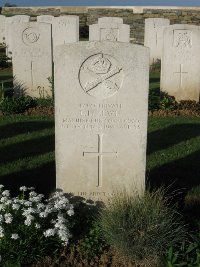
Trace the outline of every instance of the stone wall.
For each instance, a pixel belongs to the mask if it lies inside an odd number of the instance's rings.
[[[170,24],[181,23],[192,24],[196,25],[200,25],[200,7],[193,8],[187,7],[9,7],[2,7],[1,14],[8,16],[20,14],[27,14],[31,16],[33,21],[37,15],[46,14],[57,16],[64,15],[78,15],[80,20],[80,37],[84,38],[88,38],[88,26],[92,24],[97,23],[99,17],[109,16],[113,16],[122,17],[125,24],[129,24],[131,28],[131,42],[139,44],[143,44],[144,40],[144,22],[145,18],[157,18],[157,17],[170,19]]]

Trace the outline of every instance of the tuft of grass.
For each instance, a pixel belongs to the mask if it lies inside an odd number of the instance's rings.
[[[142,266],[156,266],[156,262],[160,265],[161,258],[169,247],[181,242],[185,239],[186,235],[185,227],[181,217],[174,208],[169,205],[169,198],[165,197],[165,193],[164,189],[159,189],[152,192],[147,191],[142,195],[140,195],[134,191],[130,194],[123,190],[116,192],[115,196],[109,200],[106,206],[101,212],[98,220],[101,227],[104,238],[120,255],[128,257],[129,259]]]

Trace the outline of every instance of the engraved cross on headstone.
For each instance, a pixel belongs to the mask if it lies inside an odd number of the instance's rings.
[[[179,72],[174,72],[174,74],[179,74],[180,76],[180,78],[179,87],[182,88],[183,78],[183,74],[188,74],[188,72],[183,72],[183,64],[180,64],[180,68]]]
[[[102,187],[102,174],[103,160],[103,156],[113,156],[117,157],[117,152],[103,152],[103,148],[102,150],[103,144],[103,134],[98,134],[98,147],[97,152],[83,152],[83,157],[87,156],[94,157],[98,157],[98,180],[97,187]]]

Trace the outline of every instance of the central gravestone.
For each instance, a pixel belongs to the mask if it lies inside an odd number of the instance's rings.
[[[55,87],[56,129],[56,163],[57,187],[62,189],[66,192],[70,192],[77,196],[95,200],[104,200],[112,195],[115,189],[124,187],[129,190],[136,187],[140,194],[144,189],[145,175],[146,142],[147,128],[148,94],[149,54],[148,48],[127,43],[109,42],[79,42],[81,43],[58,46],[55,57]]]
[[[6,43],[5,42],[5,23],[6,17],[2,15],[0,15],[0,44]]]

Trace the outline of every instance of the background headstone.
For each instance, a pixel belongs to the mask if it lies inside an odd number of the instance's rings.
[[[7,17],[6,16],[5,27],[6,35],[5,37],[7,49],[6,48],[6,53],[8,57],[12,57],[12,30],[14,30],[17,23],[24,23],[29,22],[30,18],[30,16],[26,15],[15,15],[17,16]]]
[[[54,18],[54,16],[48,15],[39,15],[41,16],[37,16],[37,22],[51,23],[52,25]]]
[[[56,46],[69,43],[78,42],[79,40],[79,18],[80,17],[76,16],[68,15],[70,16],[65,16],[55,17],[53,21],[52,27],[53,43],[53,52],[54,50],[55,52]]]
[[[163,43],[163,31],[165,26],[169,26],[170,22],[169,19],[159,18],[149,18],[145,19],[145,30],[144,41],[144,45],[150,48],[150,63],[151,65],[154,61],[155,63],[157,59],[161,59],[162,55]]]
[[[13,74],[14,78],[15,94],[18,95],[24,94],[33,97],[45,97],[52,96],[52,93],[48,79],[50,77],[52,77],[52,64],[51,29],[51,24],[34,22],[27,23],[16,23],[12,31],[13,51]]]
[[[92,41],[110,41],[129,42],[130,40],[130,27],[129,25],[123,24],[123,20],[122,18],[112,17],[102,17],[104,18],[99,18],[98,23],[99,24],[94,24],[89,26],[89,40]]]
[[[80,43],[66,45],[57,47],[55,58],[55,102],[56,116],[56,164],[57,188],[61,188],[66,192],[71,192],[82,197],[97,200],[102,200],[112,195],[113,189],[126,187],[130,191],[134,186],[140,193],[144,191],[145,177],[145,170],[147,127],[148,99],[149,71],[149,49],[142,46],[116,42],[78,42]]]
[[[6,20],[5,16],[1,15],[0,16],[0,44],[5,43],[5,18]]]
[[[199,101],[200,87],[200,52],[200,26],[178,24],[166,27],[164,31],[164,41],[162,61],[161,68],[161,90],[168,93],[170,95],[175,97],[177,101],[184,100],[192,100]]]

